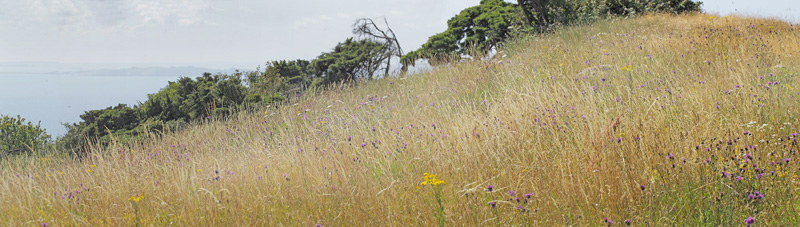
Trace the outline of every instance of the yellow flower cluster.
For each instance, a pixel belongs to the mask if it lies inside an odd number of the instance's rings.
[[[423,180],[424,181],[419,184],[422,185],[428,185],[426,184],[435,185],[446,184],[443,180],[437,179],[438,175],[432,174],[424,173]]]
[[[621,70],[632,71],[633,67],[630,65],[629,65],[625,67],[620,68],[623,69]]]
[[[128,200],[129,201],[136,202],[140,201],[143,197],[143,195],[139,195],[135,196],[131,196]]]

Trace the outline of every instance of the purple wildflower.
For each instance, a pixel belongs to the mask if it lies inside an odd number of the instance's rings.
[[[755,221],[753,217],[747,217],[745,221],[745,225],[748,226],[752,226],[750,225],[754,224]]]
[[[614,222],[610,219],[606,217],[604,217],[604,222],[608,224],[609,226],[613,224]]]
[[[507,194],[511,196],[513,196],[517,193],[514,191],[508,191]]]
[[[490,208],[495,208],[496,206],[496,202],[492,201],[493,202],[489,202],[489,205],[492,207]]]
[[[493,190],[493,186],[492,185],[488,185],[487,187],[487,191],[490,192],[494,191]]]

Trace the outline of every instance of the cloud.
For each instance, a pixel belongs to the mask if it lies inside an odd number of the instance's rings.
[[[209,2],[202,0],[177,0],[171,1],[149,0],[135,0],[132,4],[141,21],[147,24],[153,24],[176,23],[182,25],[190,25],[203,22],[203,15],[209,8]]]
[[[204,14],[208,12],[210,5],[206,0],[133,0],[129,1],[113,0],[28,0],[24,1],[14,0],[0,0],[0,16],[0,29],[31,30],[38,30],[66,32],[81,31],[96,29],[123,28],[132,28],[151,25],[169,24],[184,25],[192,25],[204,22]]]
[[[108,26],[117,26],[123,23],[127,17],[126,13],[124,11],[124,6],[120,4],[120,1],[87,1],[83,3],[85,3],[93,18],[95,22],[101,25]]]
[[[2,13],[7,13],[15,16],[17,20],[11,21],[4,20],[4,23],[10,23],[13,27],[20,28],[26,27],[26,25],[39,24],[44,24],[52,26],[62,30],[74,30],[86,25],[89,14],[84,5],[70,0],[33,0],[31,1],[21,1],[17,4],[12,3],[10,7],[3,7]]]

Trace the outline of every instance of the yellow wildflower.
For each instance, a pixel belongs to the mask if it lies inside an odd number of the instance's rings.
[[[434,185],[447,184],[442,180],[436,178],[439,176],[434,174],[432,175],[424,172],[423,182],[420,183],[420,185],[428,185],[426,184]]]
[[[136,202],[140,201],[143,197],[143,195],[138,195],[137,193],[137,196],[132,196],[127,200],[129,201]]]

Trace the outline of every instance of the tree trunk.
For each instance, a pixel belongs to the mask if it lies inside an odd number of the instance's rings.
[[[392,56],[388,57],[386,61],[387,61],[384,77],[388,77],[389,75],[390,67],[391,57]]]

